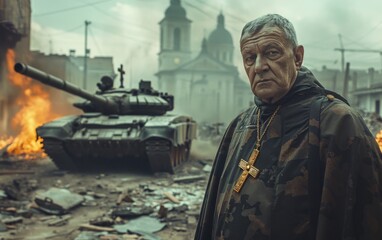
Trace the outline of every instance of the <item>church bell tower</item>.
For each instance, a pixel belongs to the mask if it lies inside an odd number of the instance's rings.
[[[158,70],[160,71],[171,70],[176,68],[191,59],[191,52],[190,47],[191,43],[191,20],[187,19],[185,9],[181,5],[181,0],[170,0],[170,6],[166,9],[165,13],[165,17],[159,22],[160,28],[160,42],[159,61],[159,65]]]

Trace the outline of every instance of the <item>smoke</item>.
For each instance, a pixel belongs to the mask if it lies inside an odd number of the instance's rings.
[[[210,141],[209,141],[197,139],[193,140],[190,155],[191,159],[200,160],[210,160],[214,159],[218,149],[219,145]]]

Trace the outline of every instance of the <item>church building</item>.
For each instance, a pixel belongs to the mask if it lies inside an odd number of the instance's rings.
[[[159,65],[157,74],[159,90],[174,95],[175,99],[175,112],[190,115],[199,122],[207,122],[212,123],[221,122],[227,124],[232,120],[235,115],[249,107],[253,102],[253,96],[248,82],[241,79],[237,68],[233,63],[234,46],[232,37],[225,27],[225,21],[224,16],[221,12],[217,18],[217,25],[207,38],[200,39],[200,46],[199,55],[193,57],[191,53],[191,20],[187,18],[186,11],[182,6],[180,0],[170,0],[170,6],[166,9],[164,18],[159,22],[160,28],[160,38]]]

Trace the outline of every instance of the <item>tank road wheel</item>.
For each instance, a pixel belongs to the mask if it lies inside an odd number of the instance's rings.
[[[176,156],[174,160],[174,166],[178,166],[181,162],[182,158],[181,160],[181,149],[180,147],[176,147],[175,150],[175,156]]]
[[[57,167],[61,170],[75,171],[78,170],[78,166],[75,163],[74,159],[68,155],[65,149],[63,141],[56,140],[50,139],[45,138],[43,141],[43,148],[45,152],[51,159]]]
[[[185,144],[185,157],[184,161],[188,161],[190,157],[191,143],[192,143],[191,141],[187,141]]]
[[[187,149],[185,144],[183,145],[182,146],[182,162],[188,161],[187,160]]]
[[[145,149],[148,159],[149,164],[152,172],[167,172],[173,174],[175,165],[176,155],[176,148],[172,146],[171,142],[166,140],[160,139],[148,139],[145,143]]]
[[[185,160],[186,155],[185,154],[185,146],[183,145],[182,144],[179,148],[179,156],[180,156],[179,160],[179,164],[183,163]]]
[[[171,148],[171,155],[172,155],[171,159],[171,163],[174,168],[177,164],[178,156],[178,151],[177,147],[172,146],[174,147]]]

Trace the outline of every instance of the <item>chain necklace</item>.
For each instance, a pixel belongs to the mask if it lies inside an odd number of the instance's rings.
[[[275,116],[280,108],[280,106],[278,106],[269,119],[268,123],[267,124],[264,128],[263,132],[260,135],[260,114],[260,109],[257,110],[257,120],[256,118],[257,124],[257,133],[256,144],[256,148],[259,147],[262,139],[269,127]]]
[[[259,148],[260,150],[261,141],[266,132],[277,113],[280,108],[280,106],[278,106],[269,119],[268,123],[266,124],[262,133],[260,133],[261,128],[260,127],[260,109],[257,110],[257,120],[256,118],[257,126],[257,131],[256,142],[255,147],[248,161],[248,162],[243,159],[240,160],[239,166],[243,171],[237,181],[234,187],[234,191],[239,192],[240,192],[241,189],[248,176],[249,175],[250,175],[254,178],[255,178],[259,175],[260,170],[255,167],[254,165],[260,152]]]

